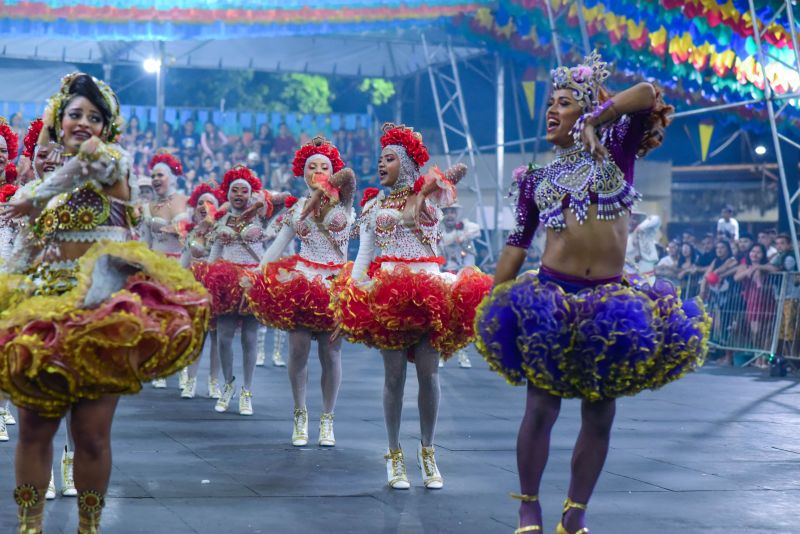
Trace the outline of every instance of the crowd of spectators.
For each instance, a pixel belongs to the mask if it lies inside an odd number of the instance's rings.
[[[218,126],[209,121],[199,126],[192,118],[179,125],[163,123],[162,146],[156,146],[155,128],[151,126],[142,128],[137,116],[133,116],[127,122],[120,142],[131,154],[134,163],[133,172],[139,175],[148,175],[147,164],[157,151],[167,151],[180,159],[184,169],[184,176],[180,177],[176,188],[188,194],[198,184],[204,182],[219,182],[226,171],[238,164],[248,165],[261,178],[265,187],[278,191],[290,191],[294,194],[301,194],[305,187],[301,180],[292,180],[291,164],[295,151],[302,145],[311,141],[312,133],[301,130],[294,132],[283,122],[275,132],[267,123],[259,125],[255,131],[249,128],[243,128],[239,136],[226,136]],[[370,134],[366,127],[360,126],[354,130],[341,129],[334,132],[330,139],[339,149],[343,159],[356,173],[363,187],[377,184],[375,136]]]

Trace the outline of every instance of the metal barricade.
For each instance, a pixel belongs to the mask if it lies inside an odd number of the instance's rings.
[[[711,285],[704,281],[701,276],[695,279],[691,278],[681,285],[681,298],[701,296],[712,319],[710,346],[722,350],[741,353],[749,353],[753,356],[742,365],[748,365],[761,357],[780,355],[790,358],[800,359],[798,352],[800,348],[796,334],[800,319],[797,312],[800,301],[800,276],[796,273],[765,273],[760,276],[750,276],[737,282],[733,276],[728,276]]]

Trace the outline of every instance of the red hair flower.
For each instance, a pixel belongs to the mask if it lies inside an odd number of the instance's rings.
[[[391,145],[400,145],[404,147],[408,155],[416,164],[420,169],[430,158],[428,151],[422,140],[422,135],[414,130],[403,125],[395,125],[392,123],[385,123],[383,126],[384,135],[380,138],[381,148]]]
[[[38,118],[31,122],[27,131],[24,141],[23,156],[24,156],[32,160],[41,130],[43,126],[43,122],[41,118]]]
[[[18,154],[18,136],[10,127],[5,118],[0,117],[0,135],[5,139],[7,146],[9,160],[15,160]]]
[[[11,199],[18,189],[16,185],[10,184],[4,184],[0,189],[0,203],[4,203]]]
[[[201,196],[208,194],[212,195],[217,201],[219,206],[225,202],[225,200],[222,196],[222,192],[217,188],[213,187],[207,183],[202,183],[195,188],[192,193],[187,202],[192,208],[196,208]]]
[[[237,165],[225,173],[220,189],[226,199],[232,182],[241,179],[247,181],[251,187],[251,193],[262,190],[262,184],[258,177],[254,174],[252,170],[245,166],[241,165]]]
[[[166,153],[162,153],[154,156],[149,163],[148,167],[151,171],[158,164],[164,163],[176,177],[183,175],[183,169],[180,161],[173,155]]]
[[[14,164],[9,162],[6,167],[5,171],[6,183],[11,184],[15,182],[17,178],[17,169]]]
[[[285,199],[284,204],[284,206],[288,209],[292,207],[298,200],[298,198],[291,195],[290,195]]]
[[[222,209],[214,213],[214,220],[217,221],[221,219],[226,213],[226,210],[222,210]]]
[[[421,191],[426,182],[424,176],[420,176],[415,182],[413,188],[415,194],[419,194]]]
[[[375,198],[380,192],[379,188],[372,187],[368,187],[364,192],[364,194],[360,203],[360,206],[363,207],[373,198]]]
[[[322,136],[315,136],[308,144],[304,145],[296,151],[293,163],[293,172],[296,177],[304,176],[306,162],[311,156],[319,154],[325,156],[330,160],[333,167],[331,174],[335,174],[345,167],[345,163],[341,159],[338,149],[325,138]]]

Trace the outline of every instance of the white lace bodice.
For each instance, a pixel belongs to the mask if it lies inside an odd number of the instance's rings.
[[[265,255],[262,263],[269,263],[277,260],[283,251],[289,244],[293,237],[297,236],[300,242],[300,257],[315,263],[332,264],[343,264],[346,260],[347,249],[351,227],[354,221],[354,211],[341,205],[336,205],[328,211],[322,221],[316,222],[310,217],[300,221],[300,217],[307,198],[299,201],[280,217],[280,233]]]
[[[403,221],[403,213],[398,209],[385,206],[385,196],[382,191],[378,196],[366,204],[356,224],[361,241],[358,255],[353,270],[353,276],[357,278],[363,276],[370,262],[378,255],[413,260],[432,257],[439,255],[438,245],[441,238],[439,223],[442,217],[441,209],[426,201],[424,209],[427,215],[419,228],[410,226]]]

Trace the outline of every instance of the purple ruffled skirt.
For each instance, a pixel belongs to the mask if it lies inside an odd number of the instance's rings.
[[[674,287],[668,281],[658,280],[651,286],[643,282],[617,279],[599,280],[576,279],[544,268],[539,272],[529,272],[498,286],[483,300],[477,312],[475,326],[478,350],[493,369],[515,385],[524,384],[526,380],[556,396],[592,400],[610,399],[635,394],[645,389],[656,389],[701,366],[705,359],[711,320],[699,299],[681,301]]]

